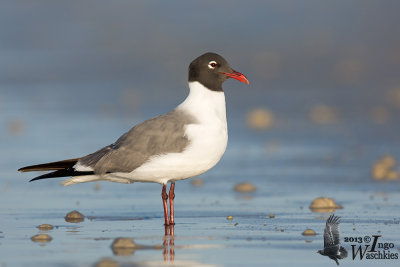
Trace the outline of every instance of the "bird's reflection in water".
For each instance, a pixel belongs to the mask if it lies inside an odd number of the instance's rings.
[[[163,241],[163,245],[164,249],[163,250],[164,262],[169,262],[167,261],[173,262],[174,260],[175,255],[174,246],[174,225],[168,225],[170,226],[165,226],[165,233]],[[169,261],[168,258],[168,253],[169,255]]]

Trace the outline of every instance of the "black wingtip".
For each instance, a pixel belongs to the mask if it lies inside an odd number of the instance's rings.
[[[80,172],[82,171],[76,171],[72,168],[67,168],[69,169],[59,170],[41,175],[30,180],[29,182],[32,182],[38,180],[52,178],[59,178],[71,176],[74,176],[91,175],[95,173],[92,171],[86,171]]]
[[[37,177],[35,178],[34,178],[28,181],[31,182],[41,179],[42,178]]]
[[[27,166],[18,169],[18,171],[22,172],[41,171],[51,171],[62,170],[71,168],[77,163],[80,158],[72,158],[74,159],[70,159],[59,161],[46,163],[42,164]]]
[[[27,167],[21,167],[23,168],[19,168],[18,171],[21,172],[27,172]]]
[[[58,178],[68,176],[72,176],[72,175],[74,171],[66,169],[67,170],[61,170],[48,173],[38,176],[34,178],[29,181],[30,182],[43,179],[54,178]]]

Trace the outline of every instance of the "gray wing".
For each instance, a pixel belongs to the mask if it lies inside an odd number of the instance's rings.
[[[151,156],[169,153],[182,152],[190,142],[185,135],[185,124],[197,123],[191,115],[179,110],[173,110],[167,114],[147,120],[135,126],[130,130],[119,138],[116,142],[80,159],[79,164],[92,168],[96,174],[101,174],[113,172],[130,172],[137,168],[147,161]]]
[[[340,244],[339,229],[340,217],[336,216],[335,217],[333,213],[328,219],[326,222],[326,224],[324,232],[324,248],[336,246]]]

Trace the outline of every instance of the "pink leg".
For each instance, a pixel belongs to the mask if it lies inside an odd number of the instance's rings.
[[[165,225],[168,226],[169,224],[168,213],[168,209],[167,204],[168,196],[166,192],[166,185],[163,185],[161,196],[162,196],[163,203],[164,215],[165,221]]]
[[[169,195],[170,211],[170,225],[174,225],[174,196],[175,198],[174,190],[175,184],[176,183],[172,182],[170,188]]]

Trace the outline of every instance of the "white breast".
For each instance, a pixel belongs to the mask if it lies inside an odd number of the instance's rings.
[[[204,173],[214,166],[219,161],[226,149],[228,138],[226,116],[225,97],[223,92],[216,92],[208,89],[198,82],[189,82],[190,93],[184,102],[177,107],[177,109],[192,114],[197,120],[197,124],[190,124],[186,126],[185,134],[190,141],[190,145],[181,153],[171,153],[164,155],[160,155],[150,158],[150,160],[126,176],[123,176],[133,181],[166,183],[172,181],[189,178]]]

